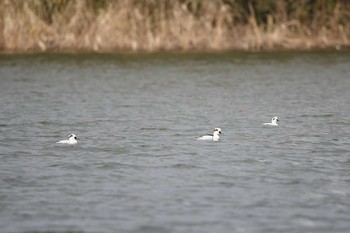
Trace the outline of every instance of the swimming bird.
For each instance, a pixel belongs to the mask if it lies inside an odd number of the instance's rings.
[[[279,121],[278,117],[276,116],[272,118],[271,123],[264,123],[263,125],[278,126],[277,122]]]
[[[77,142],[77,138],[75,134],[71,134],[68,136],[68,140],[62,140],[55,143],[68,144],[76,144]]]
[[[221,128],[215,128],[213,134],[209,134],[201,136],[196,138],[198,140],[205,140],[218,141],[220,140],[220,136],[219,136],[222,132],[221,133]]]

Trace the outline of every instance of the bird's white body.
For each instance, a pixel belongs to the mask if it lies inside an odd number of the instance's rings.
[[[209,134],[198,137],[197,136],[197,140],[205,140],[214,141],[218,141],[220,140],[220,136],[219,136],[221,133],[221,128],[215,128],[213,134]]]
[[[280,120],[276,117],[278,116],[276,116],[272,118],[271,123],[265,123],[262,125],[274,126],[278,126],[277,122]]]
[[[77,138],[75,134],[70,134],[68,138],[68,140],[62,140],[55,143],[66,144],[76,144],[77,142]]]

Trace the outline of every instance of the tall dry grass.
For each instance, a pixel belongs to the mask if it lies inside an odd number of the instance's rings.
[[[326,48],[330,47],[349,46],[350,32],[350,3],[345,0],[118,0],[114,1],[104,0],[24,0],[20,1],[6,0],[0,0],[0,50],[7,51],[158,51],[192,51],[253,50],[292,49]]]

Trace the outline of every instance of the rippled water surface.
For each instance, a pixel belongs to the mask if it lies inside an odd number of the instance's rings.
[[[316,52],[312,53],[237,53],[233,54],[77,55],[0,55],[0,232],[172,232],[176,233],[279,232],[349,232],[350,225],[350,53]],[[199,142],[194,137],[212,132],[215,127],[221,127],[223,132],[220,142]],[[67,138],[70,133],[75,133],[79,141],[78,145],[62,145],[54,143]],[[279,127],[264,127],[261,123],[268,122],[275,114],[280,118]]]

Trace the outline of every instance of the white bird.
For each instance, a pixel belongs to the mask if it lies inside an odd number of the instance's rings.
[[[68,136],[68,140],[62,140],[55,143],[68,144],[76,144],[77,142],[77,138],[75,134],[71,134]]]
[[[220,136],[219,136],[221,133],[221,128],[215,128],[213,134],[209,134],[201,136],[196,138],[198,140],[205,140],[218,141],[220,140]]]
[[[278,117],[276,116],[272,118],[271,123],[264,123],[263,125],[278,126],[277,122],[279,121]]]

